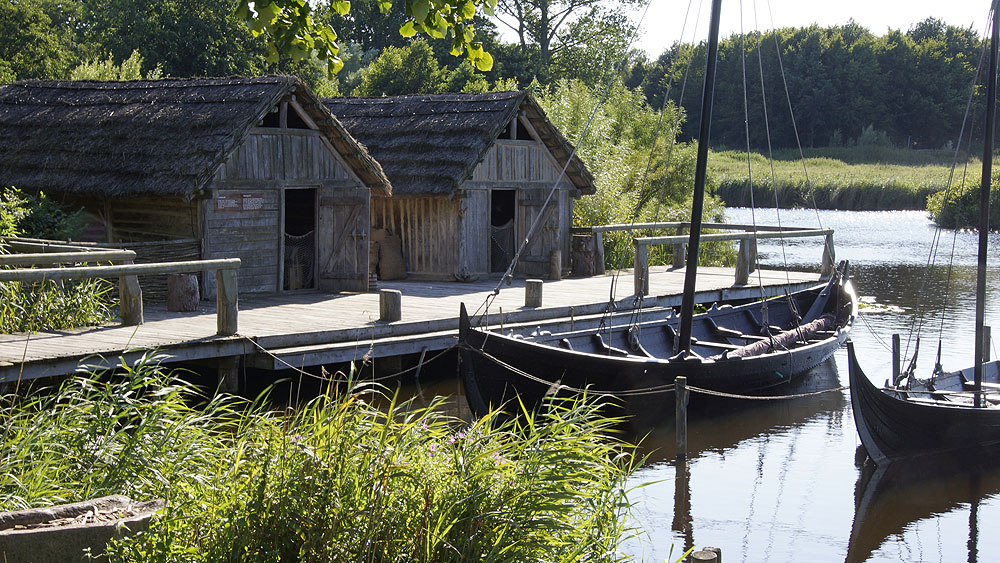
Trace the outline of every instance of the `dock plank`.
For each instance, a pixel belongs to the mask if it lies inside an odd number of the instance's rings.
[[[360,346],[365,351],[374,344],[377,355],[446,347],[448,331],[457,331],[459,305],[464,302],[471,312],[481,308],[493,294],[498,280],[482,280],[470,283],[406,281],[380,282],[378,287],[402,292],[402,320],[389,324],[379,322],[379,298],[377,293],[331,294],[307,291],[240,297],[237,337],[218,337],[214,302],[202,301],[197,312],[173,313],[154,305],[146,305],[144,324],[136,326],[107,326],[32,334],[0,335],[0,382],[11,381],[20,375],[36,377],[69,373],[67,366],[96,354],[115,357],[131,349],[158,349],[180,361],[239,354],[255,345],[239,341],[246,338],[287,357],[295,357],[297,366],[354,359]],[[524,280],[515,280],[490,300],[488,311],[492,316],[503,312],[503,322],[536,322],[599,313],[611,299],[612,274],[544,282],[542,308],[524,308]],[[787,285],[792,291],[818,283],[817,273],[761,271],[762,286],[734,286],[732,269],[700,267],[697,283],[699,302],[708,302],[779,294]],[[653,266],[650,277],[650,296],[644,297],[643,306],[678,307],[685,271]],[[619,309],[632,307],[632,272],[622,271],[613,297]],[[272,360],[258,358],[254,364],[273,365]]]

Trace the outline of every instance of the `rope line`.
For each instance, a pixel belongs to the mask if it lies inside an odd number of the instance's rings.
[[[343,379],[314,374],[297,367],[289,363],[271,351],[261,345],[251,337],[238,334],[238,336],[249,342],[262,352],[284,366],[288,369],[305,376],[325,382],[338,383],[347,383],[352,382],[347,379]],[[417,370],[418,368],[439,358],[450,351],[460,346],[456,343],[441,351],[437,354],[413,367],[398,372],[377,377],[365,378],[365,382],[379,382],[397,378],[410,372]],[[374,350],[374,341],[369,346],[368,350],[361,359],[362,365],[366,365],[372,362],[370,355]],[[329,373],[323,368],[323,373]]]
[[[675,384],[668,384],[628,390],[602,390],[589,387],[583,389],[563,384],[558,380],[552,381],[540,378],[511,365],[480,349],[467,345],[458,345],[464,349],[472,351],[484,357],[517,375],[536,383],[549,386],[557,390],[565,390],[577,393],[585,393],[618,397],[627,397],[667,393],[675,391]],[[687,389],[692,392],[715,396],[738,399],[761,400],[783,400],[813,396],[833,392],[839,392],[850,388],[845,386],[806,393],[787,395],[763,396],[743,395],[705,389],[688,385]]]

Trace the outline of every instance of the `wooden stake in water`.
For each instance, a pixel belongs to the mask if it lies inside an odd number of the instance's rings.
[[[687,453],[687,417],[688,391],[686,384],[686,377],[682,376],[678,376],[675,380],[675,400],[677,457],[679,460],[686,459]]]

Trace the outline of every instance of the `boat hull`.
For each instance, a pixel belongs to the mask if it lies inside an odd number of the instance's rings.
[[[891,462],[930,455],[937,456],[947,455],[963,457],[1000,453],[1000,408],[976,408],[930,399],[918,401],[894,391],[883,391],[872,384],[858,363],[853,344],[848,342],[848,350],[852,409],[859,436],[869,458],[878,466]],[[984,381],[988,383],[1000,383],[1000,361],[983,364]],[[953,372],[941,378],[944,384],[935,386],[936,391],[958,391],[961,389],[948,389],[947,381],[962,381],[961,372]]]
[[[842,314],[833,330],[823,331],[823,336],[784,350],[744,357],[736,355],[683,359],[671,358],[670,339],[662,336],[663,331],[670,333],[678,321],[676,317],[642,324],[642,337],[631,343],[641,352],[622,355],[629,347],[629,333],[624,330],[601,332],[615,355],[578,349],[587,338],[595,339],[594,334],[575,335],[574,345],[554,334],[548,342],[538,338],[521,338],[473,328],[464,312],[460,332],[460,367],[467,399],[474,413],[480,416],[500,406],[521,403],[528,409],[537,408],[548,394],[575,394],[583,390],[595,395],[609,396],[623,407],[626,415],[670,411],[674,408],[673,384],[677,377],[685,376],[689,387],[732,394],[756,394],[792,382],[794,378],[827,360],[846,339],[856,310],[856,300],[848,280],[845,287],[833,284],[808,290],[790,299],[769,300],[771,319],[784,317],[780,304],[797,303],[804,311],[823,291],[834,292],[830,307]],[[718,342],[709,342],[708,327],[721,327],[731,333],[750,330],[743,323],[760,318],[760,302],[738,307],[714,308],[707,313],[695,317],[694,324],[702,349],[727,346]],[[705,395],[693,394],[690,401],[701,402]],[[561,348],[559,342],[577,350]]]

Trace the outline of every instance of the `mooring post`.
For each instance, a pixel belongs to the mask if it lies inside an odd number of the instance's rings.
[[[740,286],[747,285],[751,269],[750,244],[749,238],[740,239],[739,249],[737,256],[735,271],[735,285]]]
[[[218,378],[218,387],[220,392],[231,394],[235,394],[239,392],[239,376],[240,356],[219,357],[217,362]]]
[[[562,256],[560,250],[554,250],[550,252],[550,267],[549,278],[552,280],[560,280],[562,277]]]
[[[594,232],[595,242],[595,272],[600,275],[606,274],[605,264],[604,262],[605,256],[603,238],[603,232],[601,231]]]
[[[238,299],[237,270],[220,268],[216,271],[217,293],[217,334],[225,336],[235,335],[238,330]]]
[[[388,289],[383,289],[379,291],[380,314],[379,320],[382,322],[393,322],[401,320],[401,291]]]
[[[640,243],[635,243],[634,258],[634,295],[643,296],[649,294],[649,282],[648,249],[647,245]]]
[[[722,563],[722,553],[721,548],[713,547],[707,547],[699,551],[693,552],[690,557],[690,561],[714,563]]]
[[[900,354],[901,346],[900,335],[896,333],[892,335],[892,385],[895,386],[899,380],[901,369],[900,361],[901,362]]]
[[[542,299],[543,281],[539,279],[529,279],[525,281],[525,307],[542,307]]]
[[[686,459],[687,451],[687,418],[688,390],[686,386],[686,376],[679,376],[675,378],[675,405],[676,427],[676,453],[678,460],[682,460]]]
[[[831,277],[835,270],[835,253],[834,248],[833,233],[826,234],[822,258],[821,272],[820,275],[821,279],[827,279]]]
[[[676,269],[685,267],[686,261],[685,244],[682,242],[673,245],[672,260],[672,266]],[[677,226],[675,233],[677,235],[684,235],[685,228],[682,226]]]
[[[119,278],[120,304],[120,311],[122,319],[122,324],[126,326],[133,326],[143,324],[144,320],[142,296],[142,292],[136,275],[124,275]]]

